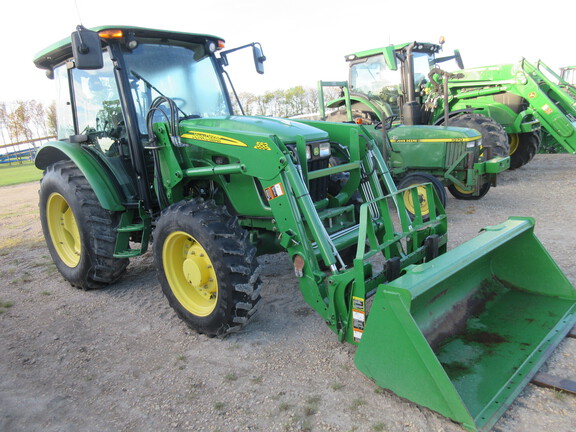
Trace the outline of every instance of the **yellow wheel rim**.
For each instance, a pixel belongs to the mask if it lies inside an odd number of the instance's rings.
[[[177,300],[186,310],[195,315],[202,317],[207,316],[213,312],[216,306],[218,298],[218,285],[215,270],[207,253],[200,243],[187,233],[180,231],[172,233],[167,237],[163,247],[162,257],[165,274],[170,287]]]
[[[515,153],[518,148],[520,140],[520,138],[518,134],[510,134],[508,135],[509,139],[509,143],[510,147],[509,154],[511,155]]]
[[[464,195],[469,195],[473,194],[473,190],[465,190],[461,188],[456,184],[454,184],[454,188],[460,193]]]
[[[76,219],[72,211],[65,198],[58,193],[54,193],[49,196],[46,206],[46,215],[49,232],[53,245],[58,255],[65,265],[71,268],[76,267],[80,261],[81,255],[81,241]]]
[[[425,186],[421,185],[416,187],[418,198],[420,205],[422,216],[428,215],[429,209]],[[414,215],[416,214],[415,208],[416,208],[413,198],[412,188],[403,193],[403,198],[407,211]]]

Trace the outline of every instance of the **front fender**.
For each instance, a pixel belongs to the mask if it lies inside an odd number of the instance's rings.
[[[39,169],[44,170],[50,165],[62,160],[71,160],[81,171],[86,178],[96,195],[102,208],[111,211],[124,211],[126,210],[116,189],[113,183],[102,167],[89,153],[82,149],[80,145],[63,141],[52,141],[43,145],[38,152],[35,159],[35,166]]]

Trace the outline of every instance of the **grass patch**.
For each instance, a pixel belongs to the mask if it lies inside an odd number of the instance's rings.
[[[367,402],[363,399],[360,398],[353,400],[351,404],[351,410],[354,411],[355,411],[360,407],[367,404]]]
[[[3,314],[8,309],[14,305],[14,303],[10,301],[0,301],[0,314]]]
[[[250,378],[253,384],[262,384],[263,380],[263,376],[261,375]]]
[[[36,181],[39,181],[42,177],[42,171],[36,168],[33,162],[23,162],[25,163],[5,166],[0,166],[0,186],[14,185]]]
[[[306,405],[304,408],[304,415],[308,417],[316,414],[318,410],[319,405],[321,398],[321,397],[316,395],[309,397],[306,401]]]
[[[288,411],[292,409],[293,405],[290,405],[292,404],[286,402],[282,402],[279,406],[278,408],[280,412]]]
[[[345,385],[339,382],[334,382],[331,386],[332,390],[336,391],[340,390],[345,387]]]
[[[224,380],[228,382],[232,382],[237,380],[238,379],[238,375],[234,372],[230,372],[232,373],[229,373],[224,376]]]

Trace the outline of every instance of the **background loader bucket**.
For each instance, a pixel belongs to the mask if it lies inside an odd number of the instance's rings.
[[[405,274],[389,283],[378,287],[355,358],[357,367],[380,386],[391,390],[400,396],[432,409],[462,424],[469,430],[487,430],[494,424],[576,322],[576,291],[533,233],[534,220],[527,218],[512,218],[503,224],[485,228],[485,233],[425,264],[408,267]]]

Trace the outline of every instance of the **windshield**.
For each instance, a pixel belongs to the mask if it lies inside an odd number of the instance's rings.
[[[433,56],[428,55],[430,54],[424,53],[414,52],[413,55],[414,81],[415,88],[418,89],[420,85],[424,84],[428,79],[428,75],[435,61]]]
[[[181,46],[154,44],[140,44],[137,48],[124,54],[134,102],[138,117],[139,128],[142,133],[146,133],[145,119],[148,109],[155,98],[159,96],[165,96],[174,100],[180,111],[179,116],[205,117],[225,115],[229,115],[230,111],[212,58],[204,54],[204,47],[200,45],[194,45],[186,47]],[[162,121],[160,117],[156,120]]]
[[[398,89],[401,81],[399,71],[390,70],[385,63],[383,56],[368,57],[365,61],[356,63],[351,65],[350,78],[351,89],[355,92],[362,93],[371,96],[378,96],[383,89],[387,87],[391,88]]]

